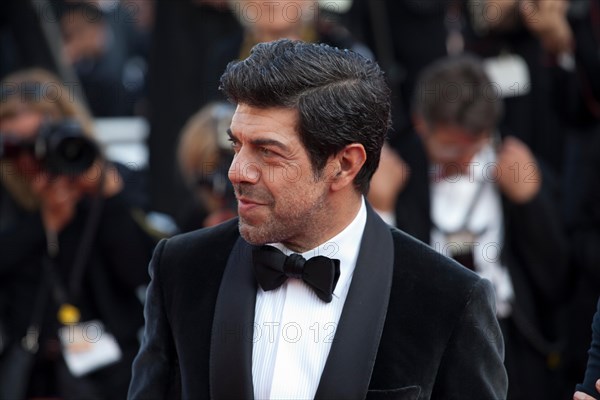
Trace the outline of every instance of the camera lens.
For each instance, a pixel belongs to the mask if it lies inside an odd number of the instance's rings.
[[[87,138],[81,129],[80,125],[74,121],[69,120],[46,127],[41,136],[45,143],[46,152],[43,157],[45,166],[48,171],[55,174],[71,174],[76,175],[84,172],[91,167],[95,159],[98,157],[99,153],[97,146],[91,139]]]
[[[81,157],[85,157],[86,150],[86,144],[79,138],[65,138],[60,144],[56,151],[60,154],[64,161],[69,162],[77,162],[83,158]]]

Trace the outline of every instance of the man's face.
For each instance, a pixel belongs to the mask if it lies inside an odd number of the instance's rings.
[[[274,108],[263,109],[241,104],[237,107],[231,123],[230,134],[235,155],[229,171],[229,178],[233,184],[238,202],[240,232],[243,238],[250,243],[258,245],[268,243],[281,242],[293,249],[299,249],[319,236],[327,223],[329,185],[326,176],[317,176],[311,165],[308,153],[302,144],[296,128],[298,119],[298,112],[292,109]]]
[[[422,132],[422,135],[429,158],[434,164],[438,164],[448,173],[467,173],[470,163],[473,158],[489,140],[489,135],[485,134],[479,135],[473,135],[463,128],[453,125],[440,125]]]

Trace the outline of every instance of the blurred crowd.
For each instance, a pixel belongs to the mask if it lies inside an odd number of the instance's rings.
[[[498,316],[504,337],[510,399],[569,399],[584,373],[594,311],[600,292],[600,0],[294,0],[264,1],[242,0],[7,0],[0,7],[0,396],[71,398],[126,398],[131,362],[138,348],[148,264],[156,241],[175,232],[156,221],[170,220],[178,233],[216,224],[236,216],[236,201],[226,174],[233,157],[226,133],[235,108],[218,92],[219,78],[229,61],[246,58],[255,43],[283,38],[325,43],[358,52],[381,63],[393,92],[393,124],[368,199],[384,219],[493,282]],[[132,169],[106,157],[95,136],[93,120],[100,117],[143,117],[150,123],[148,168]]]

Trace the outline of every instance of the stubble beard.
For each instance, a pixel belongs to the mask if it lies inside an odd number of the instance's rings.
[[[270,210],[267,218],[259,224],[252,224],[240,215],[239,220],[239,230],[242,237],[249,243],[255,245],[263,245],[269,243],[291,243],[309,246],[307,250],[313,247],[313,241],[318,245],[320,236],[327,226],[326,211],[326,193],[317,194],[316,192],[301,198],[289,198],[279,199],[280,204],[289,204],[284,210],[276,210],[277,202],[273,201],[269,206]]]

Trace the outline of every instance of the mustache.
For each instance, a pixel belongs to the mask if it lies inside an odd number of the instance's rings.
[[[243,197],[255,202],[265,204],[270,204],[274,201],[271,193],[264,189],[245,183],[241,183],[233,185],[234,191],[236,197]]]

